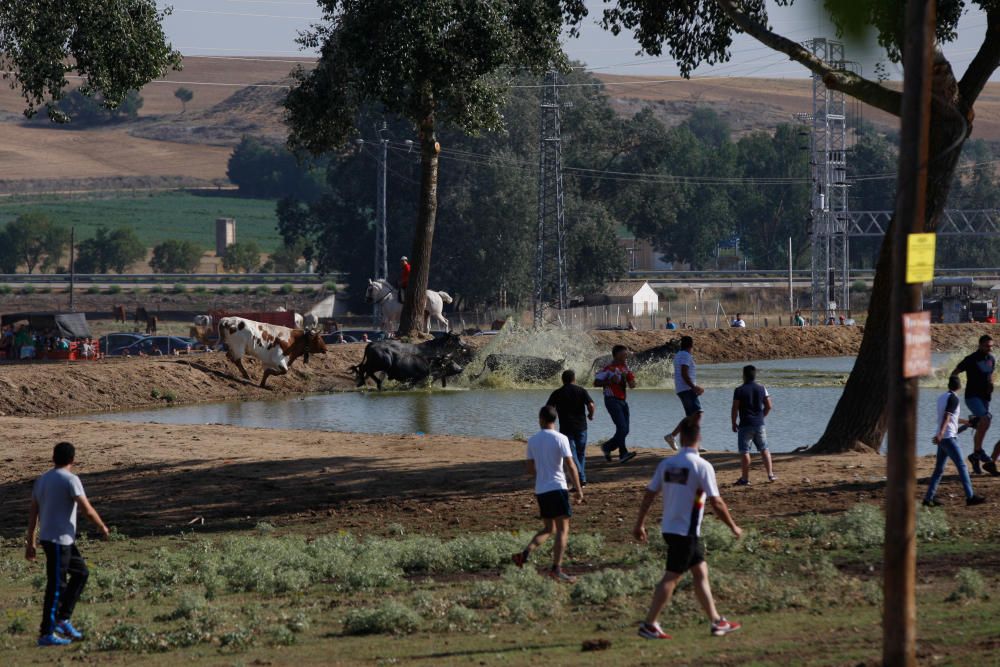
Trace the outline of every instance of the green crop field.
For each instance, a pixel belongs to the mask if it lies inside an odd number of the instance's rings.
[[[0,226],[28,211],[42,211],[58,224],[75,227],[78,241],[92,237],[97,227],[103,225],[113,228],[131,226],[145,244],[152,246],[167,239],[190,240],[207,249],[214,249],[214,220],[218,217],[231,217],[237,220],[237,241],[255,241],[265,253],[275,249],[281,244],[273,200],[253,199],[228,196],[198,195],[186,192],[171,192],[121,197],[95,198],[81,198],[53,196],[0,202]]]

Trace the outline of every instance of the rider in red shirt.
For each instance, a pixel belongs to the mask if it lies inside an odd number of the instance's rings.
[[[411,267],[406,256],[402,256],[400,260],[400,272],[398,296],[399,302],[403,303],[404,293],[408,285]]]

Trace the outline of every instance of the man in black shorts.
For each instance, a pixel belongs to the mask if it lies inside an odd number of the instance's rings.
[[[965,402],[971,414],[970,424],[975,423],[974,450],[968,458],[974,473],[981,474],[984,467],[991,475],[998,475],[998,470],[995,462],[1000,454],[1000,441],[994,448],[992,456],[987,456],[983,449],[983,443],[992,418],[989,407],[993,388],[993,377],[996,361],[992,353],[992,338],[988,334],[980,337],[977,351],[965,357],[956,367],[951,375],[956,376],[963,372],[966,374]]]
[[[571,369],[563,372],[562,377],[563,386],[551,393],[546,405],[554,407],[558,415],[559,429],[569,440],[582,485],[586,486],[587,482],[585,468],[586,461],[585,452],[587,441],[587,420],[594,420],[596,405],[586,390],[575,383],[575,372]]]
[[[706,496],[719,517],[739,539],[743,531],[733,520],[725,503],[719,495],[714,469],[710,463],[699,455],[700,429],[697,417],[687,417],[679,427],[681,449],[679,453],[660,462],[643,498],[633,533],[640,542],[647,542],[645,519],[657,495],[663,493],[662,533],[668,549],[666,572],[654,590],[652,602],[645,620],[640,626],[638,634],[645,639],[671,639],[660,627],[657,617],[669,602],[679,579],[690,569],[693,575],[695,594],[710,621],[710,635],[721,636],[740,629],[741,623],[729,621],[718,614],[712,596],[700,533]]]
[[[568,541],[570,518],[572,514],[565,470],[569,471],[569,476],[575,488],[575,498],[578,503],[583,503],[582,487],[567,437],[555,430],[557,414],[553,407],[546,405],[539,411],[539,422],[541,430],[528,440],[527,453],[527,466],[529,473],[535,477],[535,492],[544,526],[533,538],[523,551],[513,555],[512,560],[520,568],[528,561],[532,552],[554,534],[556,539],[553,549],[553,563],[548,575],[555,580],[566,583],[575,583],[575,578],[563,572],[561,565]]]

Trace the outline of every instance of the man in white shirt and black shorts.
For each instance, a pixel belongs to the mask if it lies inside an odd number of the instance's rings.
[[[567,545],[572,511],[569,499],[566,470],[574,486],[575,501],[583,503],[582,486],[568,438],[554,429],[558,414],[553,406],[546,405],[539,411],[539,422],[541,430],[529,439],[527,445],[527,466],[529,473],[535,477],[535,493],[544,527],[533,538],[523,551],[513,555],[512,560],[520,568],[528,561],[532,552],[554,534],[557,539],[553,548],[553,563],[548,575],[555,580],[566,583],[573,583],[576,579],[562,571],[562,559]]]
[[[714,469],[710,463],[699,455],[700,425],[695,417],[687,417],[679,426],[681,449],[679,453],[660,462],[643,498],[633,533],[640,542],[647,542],[645,519],[656,496],[663,492],[662,534],[667,546],[666,572],[654,590],[652,602],[645,620],[640,626],[638,634],[645,639],[670,639],[656,619],[669,602],[679,579],[689,570],[693,574],[695,595],[710,620],[710,635],[721,636],[740,629],[741,623],[728,621],[717,612],[711,591],[700,533],[706,497],[722,521],[728,526],[738,539],[743,531],[733,520],[725,503],[719,495]]]

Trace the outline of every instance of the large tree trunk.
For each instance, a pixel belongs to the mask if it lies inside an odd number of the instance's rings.
[[[862,344],[843,393],[821,439],[808,450],[812,453],[838,453],[857,450],[880,450],[886,431],[886,410],[889,367],[886,350],[889,328],[888,313],[891,288],[891,231],[887,230],[880,252]],[[932,233],[945,206],[962,147],[971,130],[972,111],[959,99],[956,82],[948,65],[937,63],[934,74],[926,209],[925,230]],[[898,223],[894,219],[889,227]]]
[[[404,299],[403,309],[400,318],[398,336],[411,336],[423,330],[425,309],[434,230],[436,220],[439,155],[440,147],[436,140],[433,113],[425,117],[420,127],[421,163],[421,190],[417,224],[410,258],[412,269]]]

